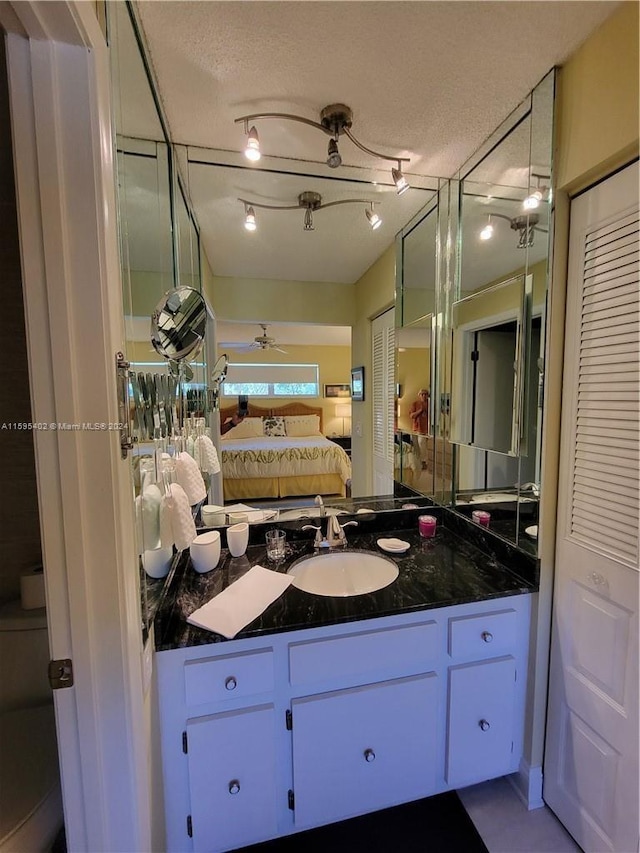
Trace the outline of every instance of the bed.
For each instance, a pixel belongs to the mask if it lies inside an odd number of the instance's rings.
[[[351,478],[351,465],[349,457],[342,448],[322,435],[322,408],[300,403],[293,403],[267,408],[250,403],[246,421],[224,435],[220,443],[224,501],[278,498],[307,495],[335,495],[344,497]],[[220,419],[222,424],[237,411],[234,406],[220,409]]]

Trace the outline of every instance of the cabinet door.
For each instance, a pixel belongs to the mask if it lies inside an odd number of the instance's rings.
[[[510,657],[451,668],[449,674],[449,715],[446,782],[451,786],[466,785],[503,775],[511,771],[514,758],[512,751],[513,747],[515,680],[515,660]]]
[[[433,673],[293,700],[293,756],[296,826],[300,828],[322,824],[425,796],[434,791],[436,774],[437,679]]]
[[[275,786],[274,721],[274,709],[271,704],[248,709],[192,719],[187,722],[189,778],[194,853],[211,853],[230,849],[271,837],[277,833]]]

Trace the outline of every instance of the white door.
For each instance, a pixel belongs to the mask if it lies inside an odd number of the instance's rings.
[[[114,354],[123,347],[124,333],[115,215],[108,50],[91,3],[24,3],[0,4],[0,22],[8,29],[7,60],[33,422],[42,425],[33,431],[51,657],[73,661],[74,684],[54,693],[67,842],[68,850],[134,851],[151,849],[149,736],[144,706],[139,593],[129,463],[121,459],[119,432],[109,426],[119,421]]]
[[[562,434],[548,720],[543,797],[585,851],[611,851],[629,853],[638,849],[638,502],[640,479],[638,474],[639,402],[638,361],[640,346],[638,328],[638,163],[633,164],[572,202],[564,370]]]
[[[372,418],[374,495],[392,495],[394,487],[394,427],[395,381],[395,309],[390,309],[372,321]]]

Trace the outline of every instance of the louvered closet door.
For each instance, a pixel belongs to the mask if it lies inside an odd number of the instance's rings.
[[[373,320],[372,327],[372,419],[374,494],[379,495],[393,494],[393,463],[395,368],[395,311],[391,309]]]
[[[638,639],[639,385],[638,166],[636,162],[572,202],[563,393],[562,436],[549,704],[543,797],[585,851],[638,851]]]

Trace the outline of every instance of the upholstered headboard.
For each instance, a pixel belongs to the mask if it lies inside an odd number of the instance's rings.
[[[248,407],[248,417],[262,417],[285,416],[310,415],[319,415],[320,431],[323,432],[323,409],[320,407],[314,407],[301,402],[291,402],[280,406],[266,407],[261,407],[249,402]],[[232,417],[237,410],[237,405],[220,408],[220,422],[224,423],[226,419]]]

